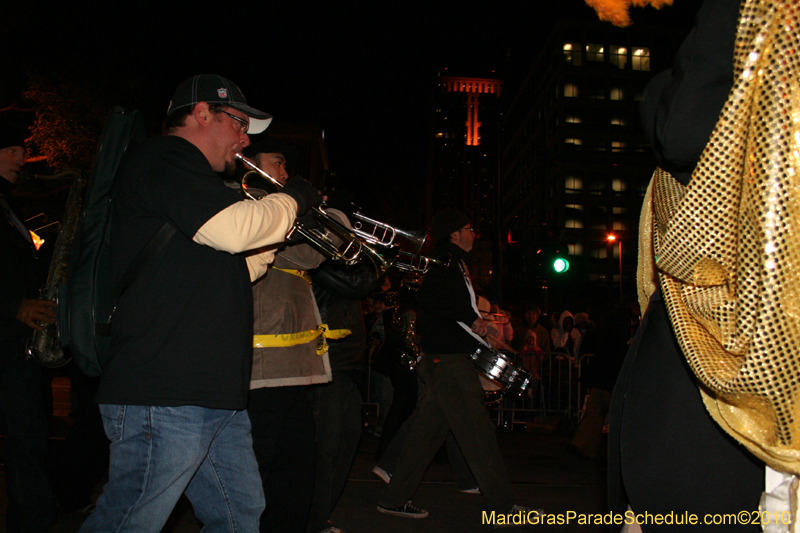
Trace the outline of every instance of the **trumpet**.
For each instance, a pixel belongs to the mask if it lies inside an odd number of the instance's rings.
[[[343,261],[346,265],[352,265],[363,259],[368,260],[377,277],[382,277],[390,267],[394,259],[394,248],[389,246],[383,255],[361,240],[359,236],[343,224],[329,215],[320,207],[314,207],[313,210],[316,220],[320,222],[324,229],[308,228],[297,220],[287,234],[287,239],[296,234],[300,235],[325,256],[331,259]],[[237,153],[236,157],[247,167],[272,184],[279,190],[283,188],[283,184],[261,169],[251,160],[242,155]],[[246,180],[249,172],[242,178],[242,189],[246,198],[256,200],[247,190]],[[339,246],[329,238],[328,231],[344,242]]]
[[[393,266],[403,272],[426,274],[433,265],[444,270],[448,270],[452,258],[449,257],[445,260],[427,257],[417,253],[410,252],[403,250],[398,250],[398,259],[394,262]],[[402,262],[399,257],[407,258],[407,262]]]
[[[399,246],[399,238],[407,241],[413,245],[416,252],[407,251],[402,249],[398,250],[392,266],[403,272],[425,274],[434,265],[445,270],[449,267],[450,259],[442,260],[423,256],[420,252],[425,243],[428,233],[424,231],[407,231],[373,219],[359,212],[355,212],[352,216],[355,220],[353,224],[353,232],[368,243],[385,247]]]
[[[397,244],[397,238],[400,237],[410,242],[415,245],[417,251],[421,250],[427,237],[427,233],[423,231],[419,232],[408,231],[397,228],[368,217],[358,211],[351,215],[356,220],[353,224],[353,231],[360,237],[370,243],[385,246],[393,246]]]

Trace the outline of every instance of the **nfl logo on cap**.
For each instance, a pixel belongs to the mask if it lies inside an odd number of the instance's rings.
[[[220,88],[216,90],[220,98],[227,98],[228,94],[227,93],[227,89],[225,88]]]

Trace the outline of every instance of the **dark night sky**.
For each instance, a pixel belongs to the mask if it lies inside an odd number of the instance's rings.
[[[166,1],[151,9],[144,3],[125,9],[122,3],[58,2],[31,0],[4,7],[0,27],[6,72],[32,67],[44,74],[63,70],[94,79],[132,77],[144,88],[141,99],[127,104],[150,112],[156,121],[161,119],[175,85],[190,75],[203,72],[219,73],[240,85],[251,105],[274,114],[276,122],[319,122],[325,130],[332,168],[345,180],[377,186],[384,180],[409,179],[412,185],[420,180],[425,171],[428,100],[437,72],[443,68],[464,66],[480,73],[503,72],[510,57],[512,69],[535,54],[535,45],[546,36],[556,15],[594,19],[594,13],[580,0],[562,0],[551,3],[535,0],[468,2],[382,3],[344,2],[224,2],[215,7],[210,4]],[[698,5],[698,0],[676,0],[677,6],[657,12],[651,8],[633,10],[636,24],[666,24],[690,19]],[[0,95],[7,99],[16,84],[25,83],[21,75],[0,79]]]

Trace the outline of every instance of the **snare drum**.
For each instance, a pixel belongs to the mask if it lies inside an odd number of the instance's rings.
[[[531,376],[529,372],[513,363],[509,358],[499,351],[486,347],[479,347],[471,356],[476,368],[484,377],[498,385],[510,393],[521,395],[530,382]]]
[[[502,387],[493,381],[489,380],[481,374],[478,374],[479,379],[484,392],[484,403],[488,406],[496,406],[503,402],[503,396],[504,392]]]

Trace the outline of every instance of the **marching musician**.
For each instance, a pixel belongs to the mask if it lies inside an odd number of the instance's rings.
[[[420,379],[426,387],[426,394],[421,398],[407,438],[415,446],[405,446],[389,483],[378,502],[378,511],[389,515],[413,518],[427,518],[428,511],[415,507],[410,500],[434,456],[451,430],[478,483],[487,509],[501,513],[527,513],[532,510],[514,504],[514,496],[509,479],[484,402],[484,393],[470,355],[480,346],[484,346],[482,338],[489,331],[489,325],[479,314],[468,268],[469,256],[475,236],[470,220],[462,213],[453,209],[447,209],[434,216],[431,225],[431,234],[437,243],[430,257],[451,260],[447,268],[433,267],[427,274],[417,294],[418,312],[418,326],[423,354],[417,367]]]
[[[42,369],[36,362],[25,357],[25,345],[35,330],[43,330],[42,323],[55,323],[55,302],[38,298],[38,290],[44,283],[47,273],[47,263],[38,255],[30,233],[10,193],[14,189],[19,172],[24,163],[24,132],[0,122],[0,247],[0,360],[0,404],[6,424],[4,453],[3,457],[8,503],[6,518],[6,531],[47,532],[55,516],[54,499],[45,474],[48,429],[45,402],[41,381]]]
[[[295,219],[322,201],[319,192],[305,180],[292,179],[281,192],[256,201],[243,201],[239,193],[226,187],[216,172],[233,172],[237,155],[250,144],[248,134],[264,131],[272,116],[249,106],[240,89],[231,81],[216,75],[196,75],[179,84],[168,107],[164,137],[153,138],[126,151],[115,181],[112,224],[111,260],[117,288],[152,238],[170,225],[176,230],[119,300],[113,319],[111,358],[104,371],[97,396],[107,436],[111,439],[109,480],[82,531],[159,532],[184,491],[198,516],[208,530],[229,530],[231,522],[244,531],[256,531],[265,504],[252,444],[251,423],[245,412],[252,358],[252,280],[262,275],[272,257],[270,252],[247,257],[240,253],[282,242]]]
[[[347,329],[351,334],[340,339],[331,339],[329,352],[332,372],[332,382],[309,387],[309,395],[312,400],[317,427],[317,463],[314,492],[306,533],[341,533],[341,529],[329,523],[330,517],[346,484],[348,473],[362,433],[361,405],[362,401],[361,389],[366,363],[367,337],[361,303],[361,299],[373,291],[379,280],[368,265],[361,263],[349,267],[330,260],[312,273],[314,292],[323,322],[335,330]]]
[[[329,332],[324,326],[315,300],[309,271],[321,265],[327,258],[309,243],[302,241],[281,246],[268,273],[253,284],[254,318],[253,358],[248,409],[253,429],[253,446],[258,463],[266,500],[266,506],[260,525],[262,532],[305,532],[313,496],[316,462],[316,425],[311,401],[306,390],[308,385],[329,383],[332,374],[325,336],[344,335],[345,331]],[[261,135],[246,150],[246,154],[265,172],[283,184],[288,180],[287,165],[297,157],[296,151],[273,136]],[[332,209],[325,212],[338,217],[344,222],[344,215]],[[312,224],[314,220],[304,220],[303,224]]]

